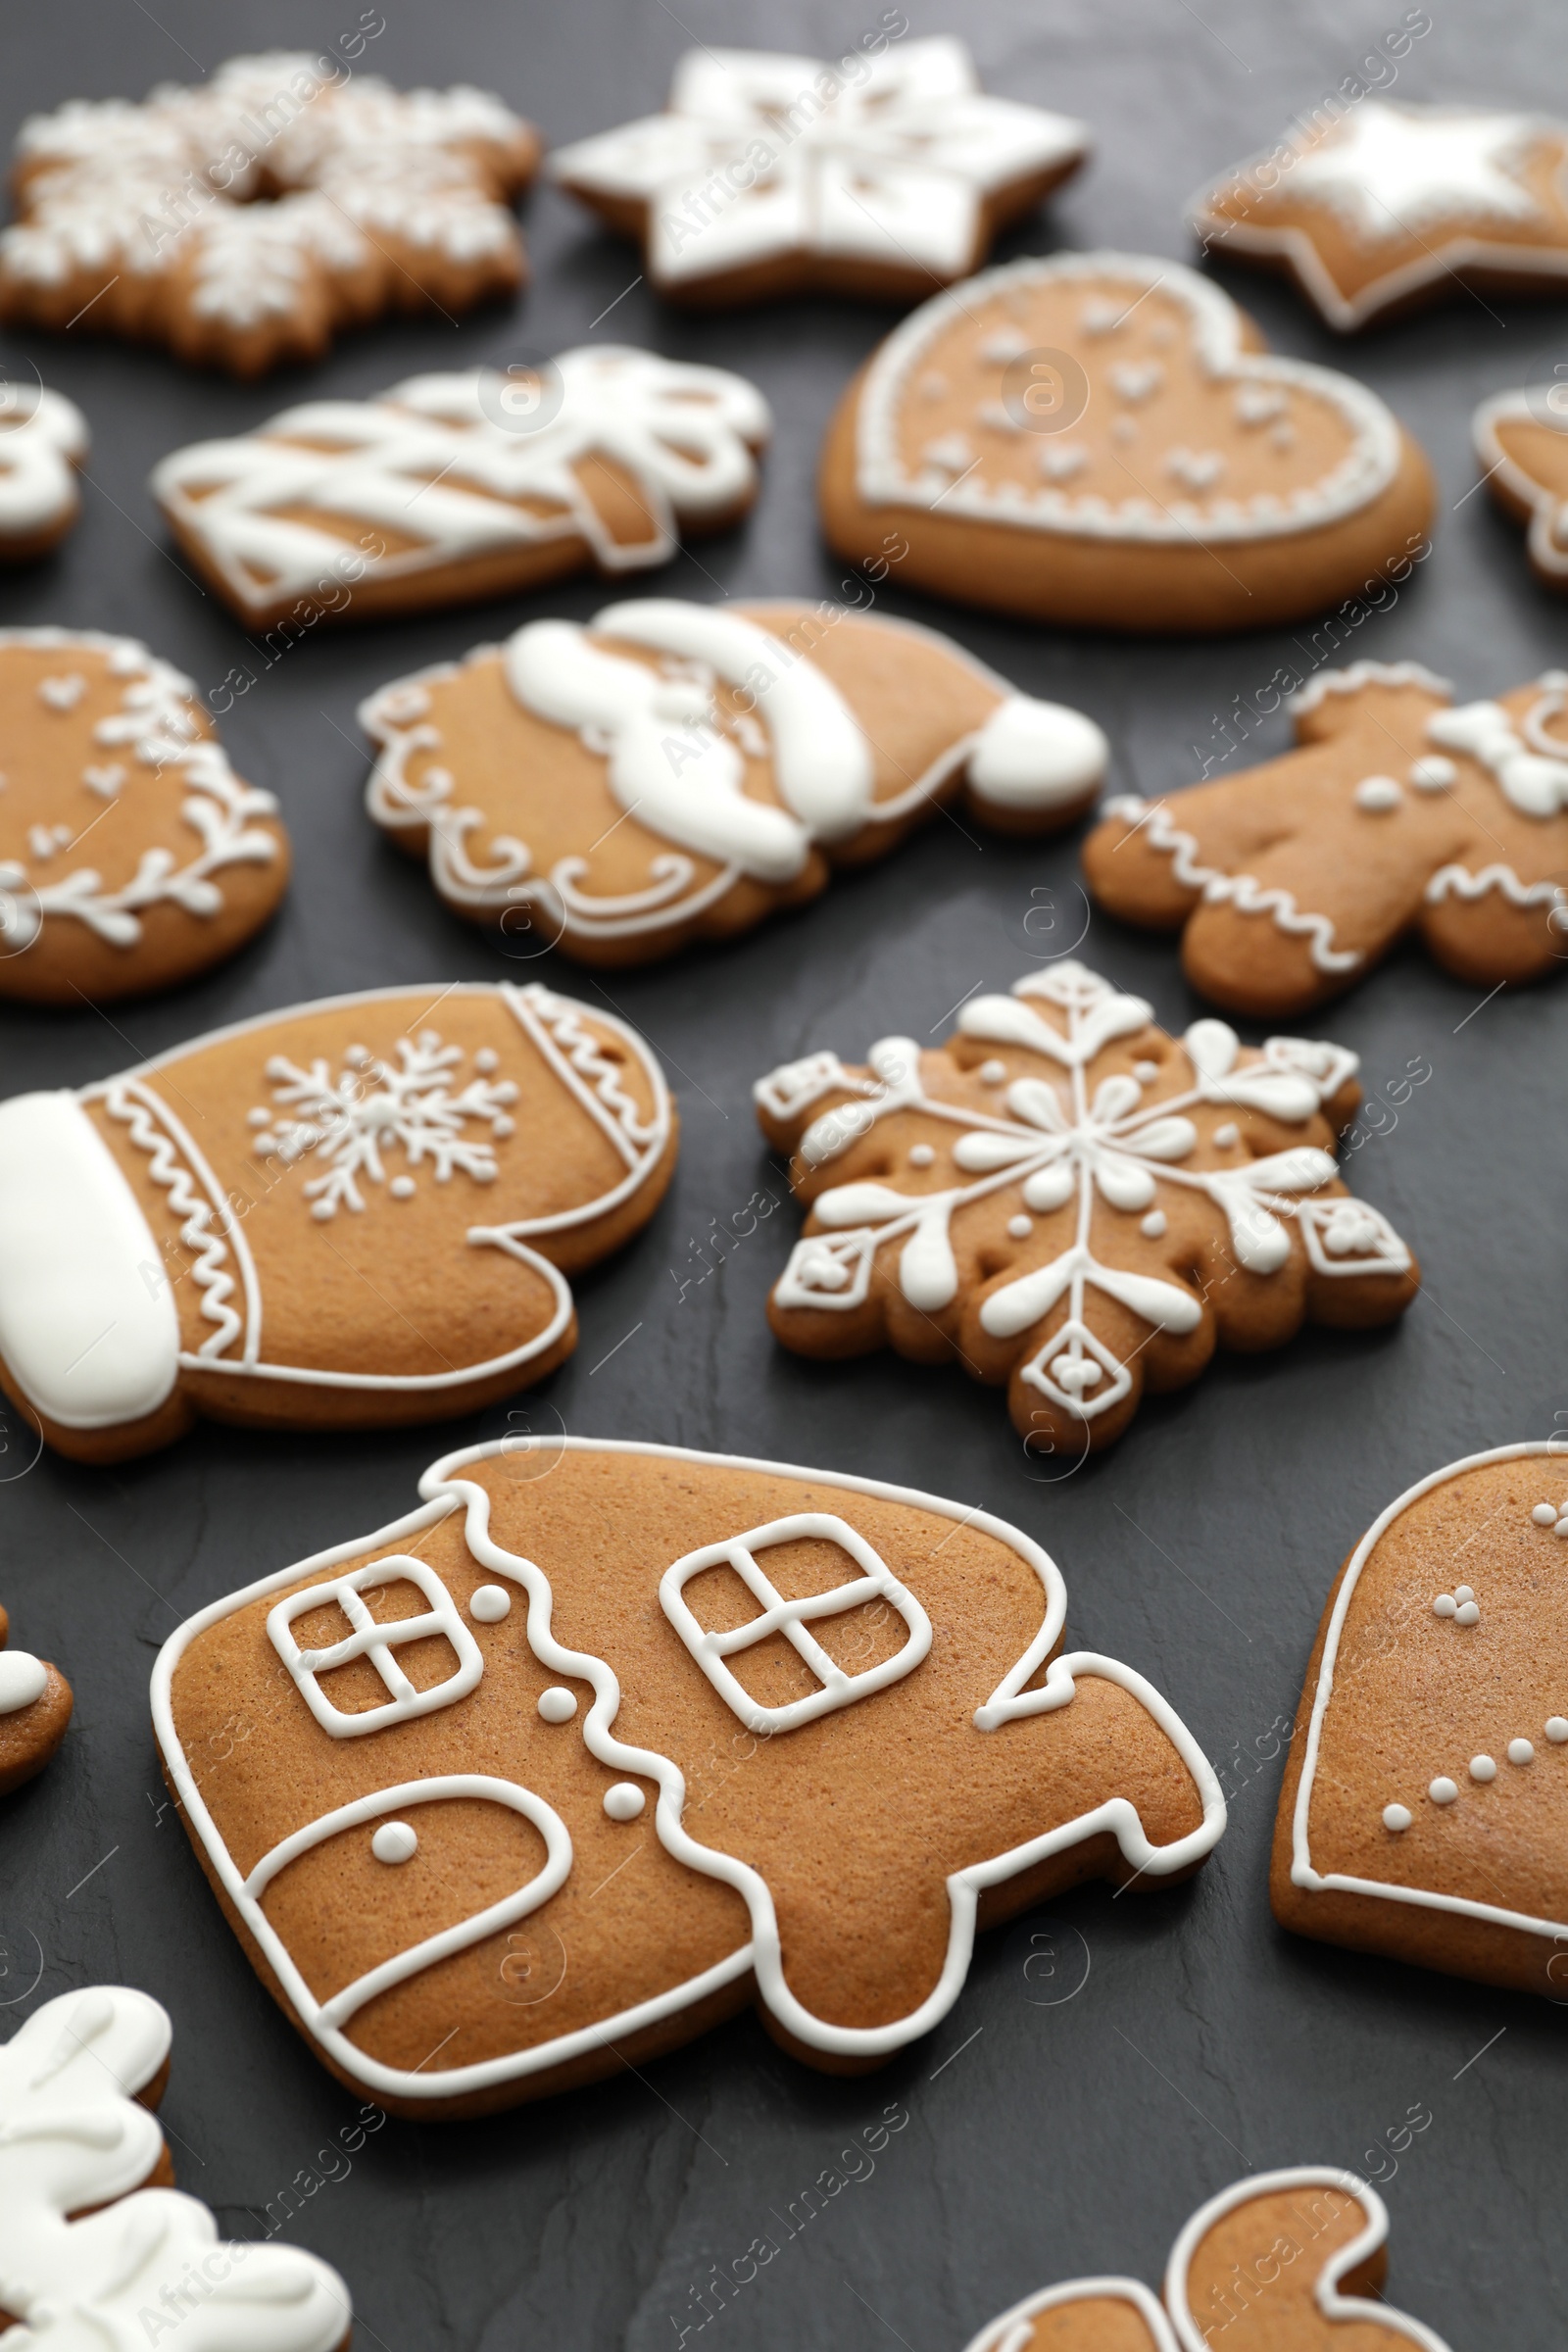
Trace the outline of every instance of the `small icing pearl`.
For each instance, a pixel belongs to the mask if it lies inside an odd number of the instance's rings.
[[[1458,771],[1453,761],[1441,756],[1424,756],[1413,762],[1408,772],[1408,779],[1416,789],[1427,792],[1434,792],[1446,789],[1455,781]]]
[[[1385,1828],[1392,1832],[1400,1834],[1411,1826],[1413,1816],[1408,1808],[1398,1803],[1391,1803],[1383,1811],[1382,1818]]]
[[[1226,1122],[1213,1131],[1213,1141],[1217,1147],[1232,1148],[1239,1142],[1239,1128],[1235,1122]]]
[[[1552,1744],[1561,1744],[1568,1740],[1568,1719],[1557,1714],[1546,1720],[1544,1727],[1545,1736]]]
[[[1533,1521],[1537,1526],[1544,1527],[1553,1526],[1559,1515],[1554,1505],[1544,1501],[1534,1506],[1531,1515]]]
[[[1452,1595],[1448,1593],[1441,1593],[1434,1598],[1432,1605],[1434,1613],[1441,1618],[1449,1618],[1455,1615],[1457,1605]]]
[[[493,1048],[482,1048],[475,1054],[474,1060],[476,1070],[483,1074],[489,1074],[499,1066],[500,1055]]]
[[[629,1822],[637,1818],[645,1808],[646,1796],[642,1788],[632,1782],[622,1782],[613,1785],[606,1793],[604,1799],[604,1810],[611,1819],[619,1822]]]
[[[983,1084],[995,1086],[1002,1084],[1007,1075],[1005,1062],[992,1057],[980,1065],[978,1074]]]
[[[388,1188],[392,1198],[402,1200],[414,1197],[416,1191],[416,1180],[409,1175],[400,1175],[392,1179]]]
[[[1466,1585],[1455,1586],[1453,1596],[1456,1602],[1461,1604],[1474,1598],[1473,1590]]]
[[[1399,785],[1391,777],[1379,774],[1366,777],[1357,785],[1353,796],[1356,806],[1364,811],[1372,813],[1390,813],[1402,804],[1403,795]]]
[[[578,1702],[575,1694],[565,1687],[552,1686],[542,1692],[537,1702],[537,1712],[544,1721],[551,1724],[561,1724],[570,1720],[576,1714]]]
[[[1495,1762],[1491,1756],[1482,1753],[1475,1756],[1470,1760],[1469,1769],[1470,1777],[1475,1781],[1482,1784],[1489,1783],[1495,1779],[1497,1768]]]
[[[1474,1626],[1480,1621],[1480,1612],[1478,1604],[1472,1599],[1458,1604],[1455,1610],[1455,1624],[1464,1627]]]
[[[1456,1784],[1450,1779],[1441,1776],[1432,1781],[1429,1787],[1428,1793],[1432,1801],[1441,1806],[1446,1806],[1454,1802],[1459,1792]]]
[[[908,1154],[909,1164],[920,1169],[933,1165],[936,1156],[934,1148],[926,1144],[919,1144],[911,1147]]]
[[[1145,1237],[1156,1240],[1162,1237],[1167,1229],[1167,1219],[1165,1213],[1158,1209],[1153,1209],[1141,1219],[1140,1230]]]
[[[1530,1740],[1520,1738],[1510,1741],[1506,1751],[1509,1762],[1516,1766],[1523,1766],[1533,1762],[1535,1755],[1535,1748]]]
[[[394,1865],[408,1862],[417,1849],[418,1838],[413,1827],[401,1820],[384,1823],[375,1831],[371,1840],[371,1850],[374,1857],[383,1864]]]
[[[1033,1232],[1033,1219],[1026,1214],[1020,1213],[1010,1218],[1006,1229],[1010,1237],[1016,1240],[1026,1239]]]
[[[492,1584],[478,1587],[470,1597],[468,1605],[470,1615],[474,1621],[484,1624],[498,1623],[508,1615],[512,1606],[512,1595],[505,1588]]]
[[[1564,1513],[1555,1523],[1553,1530],[1554,1535],[1559,1539],[1568,1539],[1568,1513]]]
[[[1144,1086],[1152,1083],[1159,1076],[1159,1065],[1155,1062],[1147,1059],[1136,1061],[1133,1065],[1133,1074]]]

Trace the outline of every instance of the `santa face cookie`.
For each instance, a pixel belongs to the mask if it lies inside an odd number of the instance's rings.
[[[753,1089],[763,1135],[790,1159],[792,1188],[810,1213],[767,1308],[775,1336],[799,1353],[842,1360],[887,1345],[919,1363],[957,1357],[974,1376],[1008,1388],[1009,1412],[1028,1448],[1081,1456],[1122,1433],[1145,1392],[1185,1386],[1221,1345],[1252,1351],[1288,1341],[1306,1319],[1344,1328],[1383,1325],[1411,1303],[1420,1276],[1410,1253],[1379,1212],[1348,1195],[1331,1149],[1358,1107],[1357,1056],[1332,1045],[1280,1037],[1247,1050],[1223,1021],[1199,1020],[1179,1042],[1154,1026],[1152,1006],[1066,959],[1016,983],[1010,995],[971,997],[949,1044],[933,1052],[903,1036],[879,1040],[860,1068],[825,1051],[775,1070]]]
[[[70,1722],[74,1701],[72,1690],[56,1667],[22,1650],[8,1647],[9,1624],[6,1610],[0,1606],[0,1796],[5,1796],[40,1772],[58,1749]]]
[[[750,508],[758,488],[757,455],[771,430],[767,405],[747,381],[726,371],[610,346],[567,352],[524,379],[486,369],[410,378],[374,401],[318,401],[286,411],[247,437],[196,444],[172,453],[156,467],[151,484],[186,556],[243,621],[255,627],[334,616],[364,618],[521,592],[591,566],[611,575],[662,564],[677,552],[679,534],[724,529]]]
[[[60,542],[76,522],[80,505],[76,474],[88,456],[90,441],[85,419],[73,402],[39,385],[0,382],[0,562],[23,562],[38,557]]]
[[[166,2011],[144,1992],[121,1986],[94,1986],[54,1998],[30,2014],[0,2048],[0,2336],[22,2352],[74,2352],[158,2340],[163,2329],[177,2330],[192,2352],[333,2352],[348,2341],[353,2310],[345,2283],[327,2264],[297,2246],[221,2242],[208,2207],[172,2186],[174,2168],[155,2115],[169,2078],[172,2030]]]
[[[1083,846],[1084,874],[1099,905],[1129,923],[1182,932],[1182,965],[1195,988],[1226,1008],[1259,1016],[1296,1015],[1351,986],[1413,929],[1447,971],[1482,987],[1542,978],[1568,957],[1568,677],[1555,671],[1501,698],[1453,708],[1449,683],[1415,664],[1359,663],[1319,677],[1291,703],[1299,749],[1255,768],[1189,788],[1168,800],[1115,799]]]
[[[517,287],[525,276],[521,241],[508,204],[531,178],[541,151],[536,133],[494,97],[469,87],[403,93],[325,57],[284,52],[230,60],[196,89],[162,84],[144,103],[77,101],[23,124],[14,171],[20,220],[0,234],[0,319],[61,331],[88,313],[92,329],[164,342],[181,359],[253,377],[279,364],[319,360],[337,331],[389,311],[435,306],[447,316]]]
[[[1527,526],[1527,548],[1532,568],[1543,585],[1568,594],[1568,385],[1556,381],[1497,394],[1479,405],[1472,419],[1472,436],[1487,487],[1502,511]]]
[[[1568,1621],[1559,1598],[1568,1556],[1568,1471],[1555,1442],[1539,1442],[1471,1456],[1426,1478],[1387,1507],[1349,1557],[1330,1598],[1307,1674],[1299,1718],[1307,1733],[1294,1744],[1276,1825],[1270,1898],[1281,1923],[1300,1934],[1559,2000],[1568,1995],[1568,1874],[1563,1861],[1568,1811]]]
[[[612,226],[642,241],[650,283],[666,298],[717,305],[811,290],[852,294],[874,300],[913,300],[977,269],[997,232],[1078,169],[1089,150],[1088,126],[1039,108],[983,94],[967,47],[946,36],[888,45],[875,57],[857,50],[834,62],[739,50],[693,50],[678,63],[667,110],[557,151],[551,175]]]
[[[908,542],[899,577],[956,600],[1055,623],[1145,632],[1210,632],[1262,626],[1297,617],[1343,597],[1424,544],[1434,499],[1426,459],[1377,396],[1346,375],[1268,354],[1258,330],[1214,284],[1169,261],[1100,253],[1019,261],[994,269],[922,306],[883,345],[846,394],[825,440],[819,486],[822,524],[831,545],[852,563],[868,563],[893,527]]]
[[[869,861],[960,790],[969,813],[1009,832],[1056,830],[1090,806],[1109,753],[1100,729],[1075,711],[1020,695],[944,637],[904,622],[784,603],[710,607],[651,600],[607,607],[587,628],[561,619],[528,622],[504,644],[389,685],[361,707],[360,721],[380,749],[368,795],[370,816],[428,865],[438,892],[454,909],[481,922],[522,921],[584,962],[611,965],[651,960],[694,941],[729,937],[823,889],[833,867]]]
[[[350,995],[239,1023],[75,1094],[31,1094],[0,1104],[0,1381],[56,1448],[80,1460],[119,1460],[170,1443],[199,1415],[275,1428],[363,1427],[454,1417],[541,1378],[573,1350],[577,1323],[566,1275],[597,1262],[647,1223],[674,1169],[677,1122],[658,1061],[633,1029],[541,987],[464,983]]]
[[[335,2074],[398,2113],[447,2115],[498,2107],[644,2062],[755,2000],[771,2034],[798,2056],[830,2072],[861,2071],[933,2028],[961,1994],[975,1932],[1092,1873],[1143,1887],[1191,1873],[1222,1834],[1225,1802],[1202,1752],[1159,1693],[1113,1658],[1059,1650],[1067,1596],[1058,1570],[1031,1539],[982,1511],[861,1479],[641,1444],[568,1439],[472,1447],[436,1462],[419,1484],[425,1507],[379,1533],[286,1569],[205,1610],[169,1640],[154,1671],[154,1719],[168,1773],[201,1861],[264,1981]],[[211,1727],[237,1708],[253,1732],[218,1764]]]
[[[1504,293],[1559,292],[1568,276],[1568,206],[1563,191],[1568,126],[1525,114],[1399,104],[1364,97],[1339,118],[1298,132],[1230,171],[1193,199],[1188,219],[1208,251],[1288,270],[1330,325],[1344,332],[1469,287]]]
[[[227,957],[271,916],[287,886],[290,854],[274,797],[236,778],[192,682],[133,640],[40,627],[0,632],[0,996],[66,1005],[108,1001],[182,982]]]

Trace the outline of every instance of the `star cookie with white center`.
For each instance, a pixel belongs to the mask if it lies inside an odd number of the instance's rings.
[[[56,1667],[24,1651],[8,1647],[9,1622],[6,1610],[0,1605],[0,1797],[8,1794],[40,1772],[58,1749],[70,1723],[74,1702],[72,1689]]]

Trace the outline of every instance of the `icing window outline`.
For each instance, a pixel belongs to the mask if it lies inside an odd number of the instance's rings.
[[[920,1603],[892,1573],[873,1546],[842,1518],[826,1513],[799,1513],[780,1518],[684,1555],[664,1572],[660,1585],[660,1602],[679,1638],[717,1692],[747,1729],[760,1735],[792,1730],[873,1693],[909,1674],[923,1659],[931,1646],[932,1628]],[[877,1599],[888,1600],[907,1626],[907,1639],[894,1655],[858,1673],[845,1673],[808,1631],[809,1622],[846,1613]],[[781,1544],[814,1539],[835,1543],[858,1565],[861,1575],[825,1592],[785,1600],[755,1555]],[[821,1687],[799,1699],[771,1708],[754,1700],[730,1670],[725,1659],[777,1634],[784,1636]],[[702,1626],[684,1599],[684,1586],[704,1570],[727,1564],[760,1604],[760,1614],[725,1632],[710,1632]]]
[[[483,1675],[483,1655],[442,1582],[427,1564],[410,1555],[393,1554],[285,1597],[269,1612],[267,1632],[316,1721],[335,1739],[357,1737],[413,1719],[457,1701],[474,1689]],[[320,1688],[318,1675],[367,1656],[390,1694],[386,1702],[353,1714],[337,1707]],[[429,1689],[417,1690],[400,1668],[394,1653],[399,1646],[435,1636],[445,1637],[460,1660],[457,1670]],[[430,1605],[422,1614],[386,1623],[376,1621],[360,1595],[363,1589],[402,1581],[413,1583]],[[336,1604],[353,1628],[346,1638],[321,1649],[300,1649],[292,1633],[293,1619],[316,1608]]]

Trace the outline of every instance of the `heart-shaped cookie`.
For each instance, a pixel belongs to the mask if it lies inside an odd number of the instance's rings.
[[[1258,330],[1216,286],[1174,262],[1112,254],[1064,254],[1003,265],[934,298],[897,328],[847,392],[825,442],[820,488],[823,524],[832,546],[857,564],[874,559],[894,526],[908,543],[898,577],[967,602],[1055,622],[1128,630],[1206,632],[1261,626],[1305,613],[1367,584],[1424,545],[1434,500],[1425,457],[1374,393],[1336,371],[1269,355]]]
[[[1558,381],[1498,393],[1480,404],[1472,418],[1472,436],[1487,487],[1502,510],[1527,526],[1528,558],[1539,581],[1560,593],[1568,593],[1568,384]]]
[[[7,1794],[39,1773],[58,1749],[70,1723],[74,1702],[72,1689],[56,1667],[24,1651],[8,1647],[9,1622],[5,1608],[0,1605],[0,1797]]]

